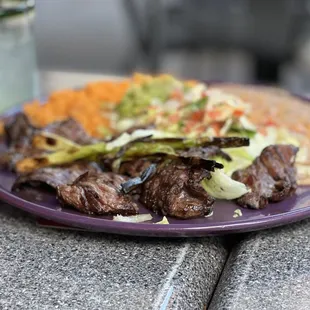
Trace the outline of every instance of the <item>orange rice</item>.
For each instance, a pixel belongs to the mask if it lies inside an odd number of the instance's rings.
[[[106,128],[110,126],[110,119],[103,113],[112,105],[104,103],[116,104],[120,102],[129,87],[129,80],[125,80],[121,81],[103,81],[87,84],[84,88],[77,90],[70,90],[72,89],[58,91],[51,94],[46,103],[42,105],[39,101],[34,101],[29,103],[24,106],[24,111],[34,125],[41,127],[43,127],[50,123],[72,117],[82,124],[82,125],[89,134],[93,136],[101,136],[99,131],[101,127]]]

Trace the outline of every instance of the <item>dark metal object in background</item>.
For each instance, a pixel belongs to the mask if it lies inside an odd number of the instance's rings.
[[[155,1],[149,0],[144,3],[145,7],[141,8],[141,2],[133,1],[124,1],[142,48],[148,60],[149,68],[152,72],[158,70],[161,56],[164,50],[180,48],[197,49],[204,47],[220,48],[240,48],[248,51],[254,56],[255,62],[256,79],[262,81],[277,81],[279,65],[291,57],[296,47],[296,43],[307,26],[309,15],[307,8],[308,0],[275,0],[271,1],[241,0],[230,1],[198,0],[194,1],[186,0]]]

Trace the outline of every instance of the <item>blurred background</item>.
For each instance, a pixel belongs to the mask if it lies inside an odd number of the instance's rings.
[[[209,80],[221,80],[246,83],[259,83],[279,85],[297,93],[310,95],[310,0],[129,0],[39,0],[35,1],[9,0],[0,0],[0,106],[2,110],[12,104],[33,98],[55,89],[79,85],[91,80],[96,80],[104,74],[123,76],[135,71],[148,72],[167,72],[179,77]]]

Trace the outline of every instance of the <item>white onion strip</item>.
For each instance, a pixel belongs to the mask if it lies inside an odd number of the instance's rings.
[[[116,221],[121,222],[134,223],[138,223],[152,220],[152,218],[151,214],[137,214],[139,215],[127,216],[117,215],[113,217],[113,220]]]

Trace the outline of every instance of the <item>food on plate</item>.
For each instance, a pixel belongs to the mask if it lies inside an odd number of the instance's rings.
[[[204,159],[208,159],[212,158],[216,156],[225,160],[229,162],[233,160],[232,159],[230,155],[226,153],[218,146],[211,146],[207,147],[200,147],[192,148],[188,150],[179,152],[180,157],[196,157]]]
[[[56,122],[50,124],[44,128],[38,131],[43,132],[55,134],[68,139],[76,143],[81,145],[85,145],[96,142],[97,141],[86,133],[86,132],[80,124],[75,120],[71,118],[62,121]]]
[[[105,215],[110,214],[115,215],[119,214],[124,215],[133,215],[138,213],[138,205],[132,196],[122,193],[121,188],[121,184],[125,182],[128,179],[124,176],[109,172],[97,174],[86,172],[75,180],[72,184],[63,185],[57,186],[57,196],[60,202],[64,205],[72,206],[82,212],[89,214],[96,214]]]
[[[282,200],[295,193],[298,184],[310,184],[310,127],[308,117],[310,110],[303,102],[284,93],[267,88],[222,84],[210,86],[196,81],[182,81],[168,75],[151,76],[136,74],[123,81],[92,83],[81,89],[58,92],[51,95],[45,104],[34,102],[26,105],[23,112],[5,120],[4,135],[8,151],[0,155],[0,166],[15,171],[18,177],[11,190],[21,190],[26,186],[41,186],[45,184],[54,189],[61,204],[88,214],[114,215],[114,221],[142,222],[152,219],[151,214],[141,214],[141,206],[160,215],[182,219],[212,216],[218,199],[230,200],[245,208],[258,209],[265,208],[268,203]]]
[[[152,163],[153,162],[154,164],[161,160],[161,158],[157,159],[155,158],[149,159],[151,158],[137,158],[139,159],[124,162],[120,165],[119,169],[119,173],[127,175],[131,177],[139,177],[143,171],[145,171]]]
[[[257,157],[251,165],[244,169],[235,171],[232,176],[232,178],[248,186],[252,190],[236,200],[240,206],[256,209],[264,208],[268,202],[275,202],[283,200],[294,193],[297,187],[296,176],[296,170],[294,166],[296,155],[298,151],[297,147],[290,145],[272,145],[265,148],[259,157]]]
[[[204,190],[200,183],[203,179],[211,177],[210,172],[202,168],[188,166],[182,163],[173,162],[171,163],[164,163],[159,167],[153,177],[144,183],[141,192],[141,201],[146,207],[154,212],[173,217],[184,219],[188,219],[208,215],[212,210],[215,199]]]
[[[163,216],[162,220],[158,222],[155,223],[157,224],[169,224],[169,222],[166,216]]]
[[[144,222],[152,220],[152,216],[149,214],[138,214],[136,215],[125,216],[119,215],[113,216],[113,220],[115,221],[122,222],[133,223],[137,223]]]
[[[188,160],[192,161],[196,159],[196,161],[203,160],[207,160],[212,158],[216,156],[222,158],[227,161],[231,161],[231,157],[221,149],[216,146],[211,146],[207,147],[195,147],[185,150],[177,152],[177,156],[185,161]],[[129,161],[122,162],[119,169],[119,173],[129,175],[127,176],[135,177],[139,176],[143,171],[153,163],[157,163],[161,161],[161,157],[157,155],[156,157],[149,158],[140,158]]]
[[[63,185],[70,184],[75,181],[78,177],[86,172],[100,173],[102,171],[98,165],[94,163],[81,162],[77,162],[66,166],[54,167],[49,167],[38,169],[30,173],[18,176],[13,185],[12,192],[18,190],[26,186],[32,186],[39,187],[37,186],[47,185],[52,188],[56,189],[57,186]]]
[[[127,79],[122,81],[105,81],[90,83],[81,89],[71,90],[64,90],[55,92],[48,98],[46,103],[43,105],[38,101],[34,101],[29,103],[24,106],[24,111],[30,119],[32,123],[39,127],[44,127],[51,123],[64,120],[65,119],[72,118],[82,125],[86,132],[96,137],[100,136],[100,128],[106,128],[110,123],[109,118],[102,113],[109,109],[119,102],[126,92],[130,83]]]
[[[205,191],[207,192],[215,198],[219,199],[232,200],[242,196],[250,191],[247,186],[243,183],[236,181],[232,179],[227,175],[219,170],[215,170],[210,172],[211,178],[202,180],[201,184]]]
[[[43,128],[38,128],[33,126],[28,117],[24,113],[19,113],[10,120],[5,126],[5,133],[6,141],[9,147],[21,147],[24,145],[29,146],[32,140],[36,133],[44,132],[58,135],[68,139],[73,142],[83,145],[90,144],[96,141],[96,140],[89,136],[78,122],[73,119],[68,119],[61,121],[52,123]]]
[[[5,135],[4,134],[6,145],[7,143],[8,147],[12,147],[18,149],[24,147],[29,147],[30,141],[35,131],[35,127],[33,126],[32,125],[26,115],[22,113],[17,114],[17,115],[12,117],[5,125],[4,129]]]
[[[149,163],[151,164],[141,173],[141,175],[127,181],[121,184],[121,188],[124,193],[126,193],[126,194],[131,192],[147,181],[147,180],[152,178],[156,171],[156,164],[152,163],[154,164]]]
[[[121,136],[112,141],[106,142],[105,141],[79,147],[78,149],[63,150],[49,154],[44,154],[37,156],[28,157],[19,161],[16,165],[17,171],[22,173],[29,172],[42,167],[67,164],[78,160],[97,157],[109,159],[115,159],[115,163],[118,171],[118,165],[133,158],[145,157],[154,155],[163,154],[172,157],[180,157],[177,151],[183,150],[187,150],[193,147],[198,147],[217,146],[223,148],[249,146],[249,139],[241,137],[215,137],[179,138],[174,138],[156,139],[156,135],[150,137],[148,130],[143,137],[136,138],[135,132],[130,135],[126,133],[126,140]]]
[[[17,162],[23,159],[32,156],[38,156],[45,153],[48,145],[50,149],[57,149],[58,140],[54,137],[61,137],[70,142],[71,149],[75,144],[82,145],[88,144],[96,142],[96,140],[88,135],[77,121],[70,119],[50,124],[44,128],[40,129],[33,126],[25,114],[20,113],[10,119],[5,126],[5,140],[8,147],[8,151],[0,155],[0,166],[8,168],[14,171],[16,167]],[[43,141],[40,139],[41,144],[38,144],[38,137],[45,137],[45,148],[40,147]]]

